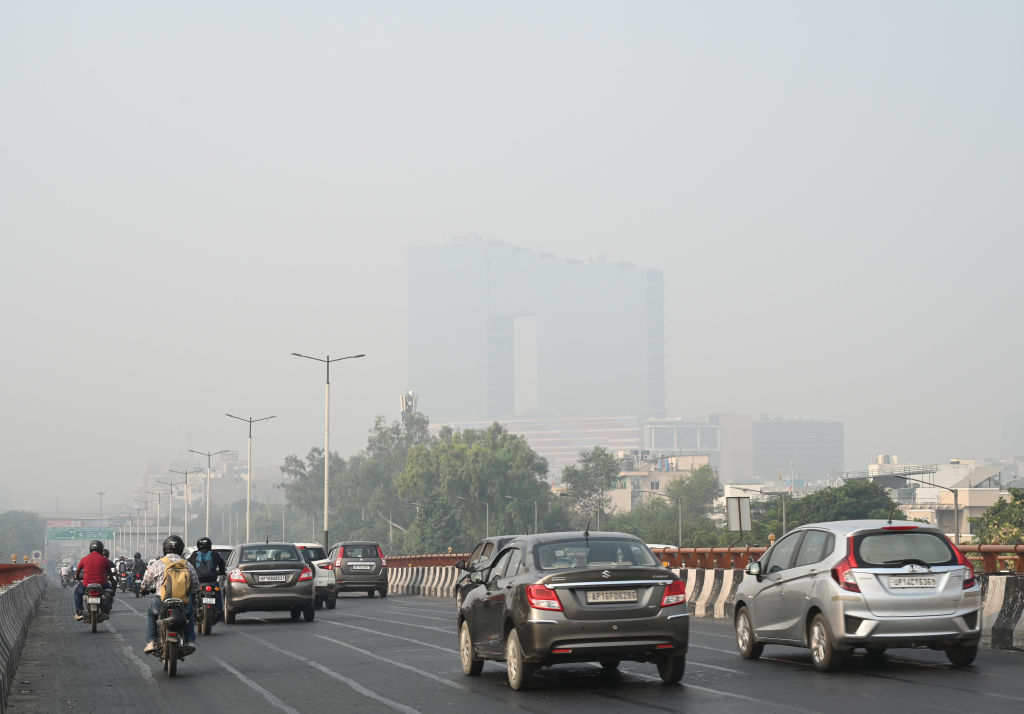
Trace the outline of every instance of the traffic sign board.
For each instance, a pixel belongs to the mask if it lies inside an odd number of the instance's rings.
[[[114,537],[114,529],[110,527],[51,527],[46,528],[46,540],[78,541],[85,541],[97,539],[103,539],[112,540]]]

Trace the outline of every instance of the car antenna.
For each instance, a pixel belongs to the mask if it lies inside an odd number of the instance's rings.
[[[590,520],[589,518],[583,534],[587,547],[589,547],[589,534]]]

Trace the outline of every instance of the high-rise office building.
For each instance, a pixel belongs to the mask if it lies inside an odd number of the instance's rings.
[[[761,480],[791,482],[814,481],[844,472],[844,426],[842,422],[821,421],[810,419],[788,419],[778,418],[753,421],[753,464],[754,476]]]
[[[409,386],[417,390],[422,410],[435,424],[513,418],[633,416],[641,419],[664,416],[664,300],[662,271],[618,263],[577,261],[529,251],[495,241],[472,240],[411,248],[409,256]]]

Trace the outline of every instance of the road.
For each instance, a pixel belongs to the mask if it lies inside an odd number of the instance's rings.
[[[729,623],[693,618],[687,672],[681,686],[662,685],[653,665],[623,663],[619,673],[606,675],[594,664],[542,669],[535,691],[515,693],[508,688],[503,664],[487,662],[480,678],[464,677],[459,666],[452,602],[429,598],[344,596],[333,611],[319,610],[314,623],[292,622],[286,613],[243,613],[231,627],[220,622],[210,638],[199,637],[198,652],[180,663],[176,679],[167,678],[156,658],[143,655],[146,600],[119,594],[110,620],[95,634],[72,618],[71,591],[50,586],[32,626],[8,704],[9,712],[103,711],[136,712],[147,706],[152,712],[416,712],[449,714],[453,711],[542,712],[568,710],[590,714],[622,712],[849,712],[882,711],[914,712],[1015,711],[1024,707],[1024,653],[984,650],[972,668],[953,670],[941,652],[903,650],[879,665],[858,656],[847,671],[828,676],[813,671],[806,650],[769,646],[759,661],[745,661],[738,657]]]

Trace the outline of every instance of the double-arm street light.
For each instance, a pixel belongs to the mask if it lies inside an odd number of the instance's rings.
[[[324,528],[323,543],[324,548],[330,548],[329,537],[328,513],[329,499],[329,462],[330,458],[329,443],[330,386],[329,374],[331,363],[351,359],[362,358],[366,354],[355,354],[333,359],[327,355],[325,359],[294,352],[293,356],[314,360],[325,364],[326,368],[325,397],[325,422],[324,445],[324,487],[323,510],[323,524]]]
[[[135,519],[133,528],[134,534],[134,552],[139,552],[139,530],[138,526],[139,516],[139,512],[143,509],[140,507],[123,506],[123,510],[127,510],[134,511]],[[129,518],[132,517],[130,513]]]
[[[168,516],[167,535],[169,538],[172,533],[172,517],[173,509],[174,487],[183,482],[157,480],[157,482],[169,486],[169,503]]]
[[[456,496],[457,499],[465,501],[485,505],[485,537],[489,537],[489,506],[487,502],[477,500],[463,497],[459,496]]]
[[[104,491],[97,491],[96,493],[99,497],[99,525],[102,526],[103,510],[103,497],[106,492]]]
[[[672,500],[676,500],[678,505],[677,525],[678,529],[677,547],[682,547],[682,524],[683,520],[682,513],[682,497],[672,496],[659,491],[650,490],[634,489],[635,491],[659,496]]]
[[[246,495],[246,543],[250,542],[250,523],[251,501],[252,465],[252,450],[251,446],[252,442],[252,424],[258,422],[273,419],[277,415],[259,418],[243,418],[227,413],[226,416],[248,423],[249,427],[248,432],[247,482]]]
[[[534,500],[521,498],[508,495],[505,495],[504,498],[510,500],[528,503],[533,503],[534,507],[534,534],[538,533],[538,501]]]
[[[904,480],[917,482],[931,487],[943,489],[952,493],[954,502],[955,536],[955,544],[960,545],[960,514],[958,498],[958,493],[959,489],[937,485],[926,481],[895,474],[884,474],[891,475]]]
[[[149,549],[148,534],[148,506],[152,499],[141,499],[135,498],[136,501],[144,504],[145,518],[143,522],[144,526],[144,531],[143,550]],[[159,519],[158,517],[157,528],[159,524]],[[159,507],[159,499],[158,502],[158,509]]]
[[[207,471],[205,500],[206,502],[206,517],[204,533],[208,538],[210,530],[210,505],[211,483],[211,460],[213,455],[217,455],[225,453],[230,450],[223,450],[216,452],[203,452],[189,449],[190,452],[201,455],[206,456],[208,461]]]
[[[189,475],[194,475],[200,472],[197,470],[191,471],[186,468],[184,471],[170,469],[169,471],[173,473],[183,474],[184,478],[185,490],[184,488],[185,512],[185,523],[183,533],[183,537],[187,546],[190,542],[189,535],[189,513],[190,491],[188,479]]]
[[[160,530],[160,522],[161,504],[162,494],[158,489],[157,491],[147,491],[147,495],[155,496],[157,501],[157,510],[155,527],[154,532],[155,537],[154,542],[155,550],[160,550],[156,546],[160,540],[159,536]]]

